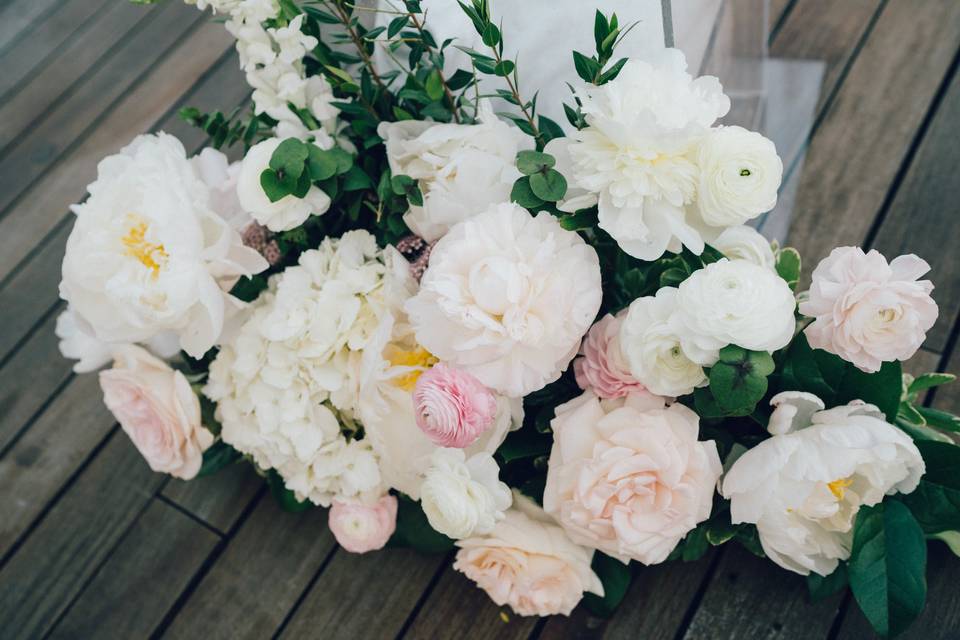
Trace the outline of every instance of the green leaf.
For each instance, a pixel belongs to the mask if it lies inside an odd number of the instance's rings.
[[[719,360],[711,369],[709,374],[710,390],[721,408],[728,411],[752,410],[767,392],[768,384],[767,377],[774,371],[775,367],[772,356],[766,352],[749,351],[735,345],[730,345],[721,349]]]
[[[617,77],[628,60],[628,58],[621,58],[604,72],[603,72],[598,80],[597,84],[604,84],[611,81]]]
[[[919,406],[915,408],[923,418],[927,424],[935,428],[953,432],[960,432],[960,418],[948,412],[928,407]]]
[[[918,423],[907,420],[902,415],[898,417],[895,425],[916,441],[938,441],[952,444],[953,440],[945,434],[931,427],[926,425],[924,421]]]
[[[556,138],[564,137],[565,133],[560,125],[550,118],[542,115],[538,117],[538,127],[541,134],[544,144]]]
[[[878,634],[887,637],[901,633],[923,610],[926,597],[926,542],[922,529],[908,508],[894,499],[873,506],[861,508],[856,520],[851,554],[848,565],[850,586],[855,598],[864,614]]]
[[[496,64],[493,70],[493,73],[498,76],[503,77],[509,76],[515,69],[515,62],[508,60],[503,60]]]
[[[326,151],[321,149],[314,144],[307,145],[308,151],[307,167],[310,174],[311,179],[315,181],[323,181],[337,174],[338,167],[338,160],[336,154],[331,151]]]
[[[589,229],[596,227],[598,220],[597,210],[593,208],[579,211],[572,214],[565,214],[559,217],[559,222],[562,228],[571,231],[577,231]]]
[[[778,274],[790,286],[791,290],[796,291],[799,281],[801,273],[801,257],[798,251],[791,247],[786,247],[780,250],[776,260],[776,270]]]
[[[391,178],[391,188],[394,194],[407,197],[409,203],[415,206],[423,206],[423,197],[417,182],[409,176],[405,175],[396,175]]]
[[[457,91],[469,85],[474,79],[474,74],[463,69],[457,69],[454,73],[447,81],[448,87],[453,91]]]
[[[269,166],[286,185],[296,185],[304,171],[305,165],[309,154],[307,144],[295,138],[289,138],[280,143],[271,156]]]
[[[679,267],[671,267],[664,270],[660,275],[660,287],[676,287],[689,277],[690,274],[684,269]]]
[[[529,176],[523,176],[514,183],[511,193],[511,201],[515,202],[525,208],[532,210],[536,210],[543,206],[545,202],[532,193],[529,183]]]
[[[529,176],[530,188],[537,197],[547,201],[554,202],[562,199],[566,193],[567,187],[566,179],[557,171],[553,169],[549,169],[545,172],[537,173]]]
[[[632,580],[632,573],[628,564],[623,563],[598,551],[594,555],[591,567],[598,577],[603,585],[605,594],[601,597],[591,593],[584,594],[584,604],[595,615],[606,618],[612,615],[625,596]]]
[[[267,482],[272,495],[280,507],[284,510],[290,512],[302,512],[314,506],[310,501],[298,501],[293,491],[286,488],[284,481],[280,475],[272,468],[267,473]]]
[[[261,186],[268,198],[272,202],[276,202],[292,193],[292,189],[283,181],[278,176],[274,170],[268,168],[261,173],[260,180]]]
[[[454,541],[431,527],[419,503],[402,494],[397,496],[398,500],[398,508],[396,529],[389,542],[389,546],[397,546],[410,547],[423,553],[434,554],[444,553],[452,549],[454,545]]]
[[[528,427],[512,432],[507,436],[503,443],[497,450],[497,455],[506,463],[517,460],[549,455],[553,442],[552,434],[539,433],[536,429],[532,429]],[[553,413],[551,409],[549,413],[551,418]]]
[[[915,442],[924,460],[926,471],[917,488],[909,494],[898,497],[902,502],[908,506],[926,533],[936,533],[949,530],[960,530],[960,447],[947,443],[924,440]]]
[[[555,166],[555,159],[552,155],[540,152],[527,150],[517,153],[517,167],[520,172],[527,176],[546,171]]]
[[[707,538],[706,527],[701,525],[689,532],[682,542],[683,546],[681,557],[683,561],[688,562],[696,561],[705,555],[709,549],[710,544]]]
[[[387,36],[391,39],[395,37],[407,24],[409,19],[409,15],[403,15],[392,20],[389,24],[387,30]]]
[[[575,68],[579,77],[589,83],[593,83],[600,73],[600,66],[597,60],[593,58],[589,58],[574,50],[573,55]]]
[[[343,187],[344,191],[355,191],[373,188],[374,184],[368,175],[358,166],[354,165],[349,169],[345,175]]]
[[[444,97],[443,79],[439,70],[435,69],[426,77],[425,88],[427,94],[431,100],[439,100]]]
[[[196,477],[202,477],[211,475],[242,458],[242,454],[228,444],[218,439],[203,453],[202,464],[200,469]]]
[[[927,373],[919,376],[912,381],[908,388],[908,393],[915,394],[941,385],[950,383],[956,381],[956,376],[948,373]]]
[[[496,25],[491,22],[487,24],[482,33],[482,40],[484,44],[490,47],[494,47],[499,44],[501,37],[500,32]]]
[[[847,588],[849,582],[846,565],[841,563],[837,567],[830,575],[825,577],[811,572],[807,577],[807,584],[811,599],[815,602],[823,600]]]
[[[344,174],[352,168],[354,163],[354,157],[349,153],[337,147],[329,150],[328,153],[334,157],[337,163],[337,174],[340,175]]]
[[[953,554],[960,557],[960,531],[945,531],[928,537],[939,540],[945,543]]]
[[[598,9],[595,14],[594,34],[596,47],[598,51],[602,49],[602,44],[609,32],[609,24],[605,16]]]

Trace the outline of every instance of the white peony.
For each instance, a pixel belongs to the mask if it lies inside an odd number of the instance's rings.
[[[684,54],[676,49],[664,49],[651,61],[629,60],[615,80],[598,87],[590,86],[577,91],[588,126],[569,137],[551,141],[544,150],[557,158],[557,169],[567,177],[571,188],[561,209],[568,210],[599,204],[599,226],[610,234],[625,252],[639,259],[656,260],[666,251],[679,251],[682,244],[698,255],[703,249],[703,240],[689,218],[696,198],[699,172],[695,159],[698,146],[710,126],[729,110],[730,103],[716,77],[693,78],[688,72]]]
[[[140,136],[120,152],[100,162],[97,180],[88,187],[89,200],[72,208],[78,217],[67,243],[60,294],[96,339],[108,343],[144,342],[166,332],[178,336],[180,347],[198,359],[213,346],[220,335],[228,308],[241,304],[222,288],[241,275],[252,275],[268,267],[266,262],[257,252],[243,246],[239,233],[214,211],[212,191],[195,170],[181,143],[171,136],[162,134]]]
[[[461,539],[474,535],[483,535],[492,531],[497,521],[502,520],[512,501],[511,489],[499,479],[499,467],[490,454],[478,454],[467,459],[463,449],[438,448],[433,454],[420,491],[421,506],[431,526],[437,531],[454,539]]]
[[[288,195],[275,202],[271,202],[261,185],[261,174],[268,168],[272,155],[282,141],[278,138],[272,138],[260,142],[249,150],[243,161],[238,181],[237,192],[241,204],[253,217],[259,223],[276,232],[289,230],[300,226],[311,214],[321,215],[329,209],[331,202],[330,197],[313,184],[303,199]]]
[[[744,260],[773,271],[776,271],[776,260],[770,242],[757,231],[751,227],[745,226],[735,226],[723,230],[717,237],[709,242],[712,247],[718,250],[731,260]]]
[[[509,201],[513,183],[522,176],[515,166],[517,152],[530,147],[530,138],[497,118],[487,100],[480,105],[479,125],[450,124],[411,120],[379,124],[378,134],[384,139],[391,171],[395,175],[407,175],[417,180],[424,199],[423,206],[412,206],[403,218],[412,231],[429,242],[439,239],[455,224],[487,209],[490,205]]]
[[[664,286],[656,295],[637,299],[632,303],[621,327],[620,340],[621,349],[633,376],[652,393],[663,396],[674,397],[689,394],[697,387],[704,385],[707,379],[702,366],[691,360],[682,349],[682,341],[671,318],[676,311],[677,289]]]
[[[775,351],[787,345],[793,337],[795,326],[794,312],[796,303],[793,293],[785,281],[772,271],[747,261],[723,259],[695,272],[678,286],[677,309],[673,319],[682,341],[683,350],[691,360],[708,367],[716,362],[720,349],[731,344],[755,351]]]
[[[454,226],[435,246],[419,292],[404,305],[416,334],[417,342],[442,360],[469,372],[489,387],[511,397],[521,397],[557,379],[576,353],[581,339],[596,317],[602,294],[598,254],[575,233],[564,230],[548,212],[534,217],[516,204],[500,204]]]
[[[55,334],[60,339],[59,348],[62,355],[66,358],[79,361],[72,368],[77,373],[87,373],[99,369],[112,361],[113,353],[110,345],[96,338],[92,329],[68,307],[58,317],[56,321]]]
[[[849,559],[855,519],[860,508],[880,503],[886,495],[913,492],[925,470],[923,459],[911,439],[886,421],[882,413],[874,406],[858,402],[824,411],[822,402],[810,394],[789,392],[774,397],[772,402],[776,407],[770,422],[774,436],[744,453],[733,465],[723,480],[721,493],[731,501],[731,516],[734,524],[745,522],[756,524],[764,551],[776,564],[805,576],[811,572],[826,576],[835,570],[839,561]]]
[[[712,129],[698,149],[697,160],[700,171],[697,196],[698,208],[703,221],[712,226],[723,227],[738,225],[774,208],[782,177],[783,167],[773,142],[758,133],[734,126]]]
[[[341,421],[350,436],[357,416],[362,354],[389,309],[396,271],[390,268],[391,258],[379,250],[372,235],[364,231],[350,231],[339,239],[326,239],[318,249],[304,252],[297,264],[270,280],[270,287],[252,305],[244,324],[224,345],[212,364],[204,393],[218,403],[217,416],[223,426],[222,439],[248,455],[262,468],[275,468],[298,496],[326,505],[333,497],[375,499],[382,494],[382,483],[374,451],[368,442],[348,441],[341,432]]]

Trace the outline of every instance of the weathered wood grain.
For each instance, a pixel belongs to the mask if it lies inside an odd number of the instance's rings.
[[[934,297],[940,308],[939,318],[929,334],[925,345],[936,352],[945,349],[950,332],[960,313],[960,263],[955,252],[960,243],[960,225],[945,221],[945,216],[955,215],[960,197],[960,182],[955,171],[960,164],[960,147],[957,143],[957,124],[960,120],[960,73],[955,75],[921,142],[906,174],[879,228],[873,246],[891,259],[898,255],[911,253],[919,255],[931,264],[931,272],[925,276],[933,281],[936,287]]]
[[[472,640],[493,640],[526,639],[537,625],[537,618],[517,616],[507,607],[499,607],[473,582],[448,566],[443,572],[439,580],[405,634],[403,638],[416,639],[459,639],[468,637]]]
[[[162,637],[189,639],[219,637],[235,639],[270,637],[280,626],[289,611],[335,547],[334,540],[326,525],[326,510],[314,509],[298,514],[284,513],[269,496],[265,496],[185,604]]]
[[[390,549],[359,555],[339,549],[297,609],[280,637],[286,639],[309,637],[338,638],[393,638],[398,634],[433,577],[448,560],[444,555],[426,556],[409,549]],[[350,616],[344,616],[343,611],[350,611]]]
[[[4,622],[4,636],[11,638],[34,638],[43,636],[106,558],[164,480],[162,475],[153,473],[123,434],[118,431],[87,469],[69,489],[0,571],[0,617]],[[65,430],[70,428],[71,422],[65,419],[61,424]],[[9,486],[5,478],[0,486]]]
[[[154,499],[148,508],[137,520],[54,629],[50,637],[66,640],[80,638],[147,638],[160,622],[219,540],[218,536],[192,519],[160,501]]]
[[[73,379],[29,429],[7,449],[0,461],[0,511],[4,515],[0,521],[0,557],[8,551],[15,542],[43,511],[45,507],[109,432],[114,424],[112,416],[103,404],[97,376],[80,376]]]
[[[5,71],[0,76],[0,101],[7,97],[6,94],[16,88],[34,72],[49,64],[47,57],[61,50],[70,41],[86,37],[88,23],[111,0],[65,0],[50,17],[43,21],[13,48],[8,48],[0,57],[0,67]]]
[[[886,4],[811,142],[807,155],[789,240],[805,258],[807,271],[828,253],[829,247],[862,243],[908,153],[916,133],[956,52],[956,47],[943,44],[960,42],[960,4],[949,0],[931,0],[920,3],[890,2]]]
[[[954,383],[936,389],[933,393],[933,406],[960,415],[960,382],[955,381]],[[955,346],[943,370],[960,376],[960,350]]]
[[[716,638],[754,640],[759,638],[826,639],[843,597],[839,594],[817,603],[811,603],[804,578],[780,568],[769,560],[756,557],[736,543],[727,548],[684,637],[691,640]]]
[[[59,0],[14,0],[0,9],[0,51],[7,50],[29,36],[35,26],[58,4]]]
[[[171,2],[159,6],[144,18],[144,28],[136,32],[136,36],[125,39],[98,65],[93,73],[41,120],[7,147],[0,161],[0,211],[4,211],[30,186],[45,175],[47,169],[62,158],[65,151],[94,124],[104,111],[142,79],[156,61],[167,56],[184,36],[184,26],[202,19],[202,15],[193,7],[180,2]],[[138,7],[117,3],[124,11],[131,10],[136,14]],[[176,92],[182,93],[182,86]]]
[[[264,484],[264,480],[257,474],[249,463],[243,460],[211,476],[185,481],[173,479],[164,487],[162,495],[219,531],[226,532],[235,524],[243,511],[255,497]]]

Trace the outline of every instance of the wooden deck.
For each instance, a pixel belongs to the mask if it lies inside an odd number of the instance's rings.
[[[59,354],[52,326],[62,306],[57,297],[60,262],[72,222],[67,205],[82,198],[99,160],[142,131],[164,129],[198,150],[204,138],[175,117],[180,105],[228,109],[248,99],[228,34],[193,7],[174,0],[150,9],[119,0],[0,0],[0,488],[0,638],[266,638],[563,638],[864,638],[872,634],[847,593],[810,604],[803,580],[730,544],[697,562],[642,569],[615,617],[603,622],[578,609],[571,618],[531,619],[503,615],[485,595],[449,567],[449,560],[396,549],[358,557],[338,550],[321,509],[298,515],[280,512],[251,471],[241,467],[188,485],[151,472],[103,407],[96,375],[75,376]],[[941,316],[912,369],[960,371],[960,350],[956,349],[960,313],[960,224],[955,220],[960,209],[960,75],[956,74],[960,34],[960,3],[955,0],[774,0],[771,57],[827,62],[814,125],[799,132],[799,145],[783,151],[789,168],[806,148],[804,167],[792,171],[783,191],[797,194],[789,240],[811,265],[837,244],[862,244],[892,255],[914,251],[931,262]],[[930,545],[929,607],[907,635],[921,639],[960,637],[960,561],[940,543]],[[960,411],[960,389],[946,389],[927,398],[935,406]]]

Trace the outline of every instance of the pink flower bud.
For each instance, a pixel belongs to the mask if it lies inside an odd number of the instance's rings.
[[[328,525],[339,545],[351,553],[364,553],[382,548],[395,531],[398,505],[396,497],[384,494],[374,505],[368,505],[358,502],[344,502],[334,499],[328,515]]]
[[[441,447],[464,448],[472,444],[493,424],[497,411],[497,401],[492,392],[472,375],[464,371],[440,363],[423,373],[419,378],[413,393],[413,400],[417,424],[433,443]]]

